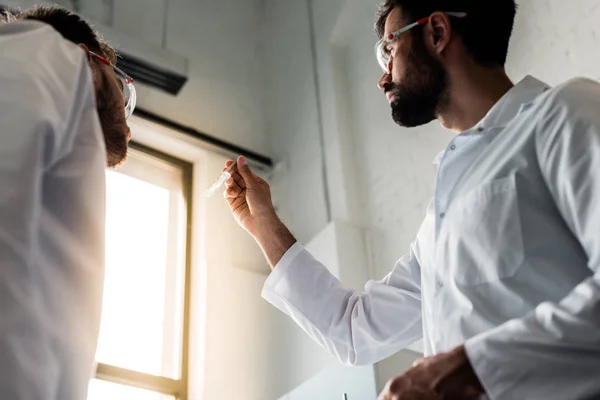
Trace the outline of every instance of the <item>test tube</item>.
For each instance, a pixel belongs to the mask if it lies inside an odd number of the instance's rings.
[[[205,197],[207,198],[212,197],[217,190],[228,180],[230,179],[237,166],[237,159],[231,166],[227,168],[213,184],[205,192]]]

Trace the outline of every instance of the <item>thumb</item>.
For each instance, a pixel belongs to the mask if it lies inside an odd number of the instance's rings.
[[[239,156],[237,162],[237,168],[245,183],[247,189],[252,190],[256,187],[257,183],[256,179],[253,173],[247,163],[245,158],[243,156]]]

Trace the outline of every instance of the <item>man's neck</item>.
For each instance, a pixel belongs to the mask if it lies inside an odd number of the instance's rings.
[[[449,88],[449,106],[438,117],[443,126],[448,129],[460,133],[473,127],[482,120],[496,103],[514,86],[502,68],[491,69],[471,65],[470,68],[461,68],[449,72],[450,83]]]

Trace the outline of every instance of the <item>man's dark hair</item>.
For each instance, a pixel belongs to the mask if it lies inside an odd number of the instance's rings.
[[[406,24],[410,24],[435,12],[465,12],[469,14],[466,18],[450,18],[453,30],[462,40],[466,48],[477,62],[486,67],[504,66],[506,62],[510,38],[512,33],[517,7],[515,0],[385,0],[385,2],[379,5],[375,27],[376,32],[380,38],[384,35],[386,19],[395,8],[400,8]]]
[[[87,46],[89,50],[107,59],[113,63],[116,63],[116,51],[102,39],[99,33],[92,28],[91,25],[76,14],[66,9],[57,6],[39,5],[19,13],[14,17],[18,20],[36,20],[50,25],[66,39],[76,44],[83,44]]]

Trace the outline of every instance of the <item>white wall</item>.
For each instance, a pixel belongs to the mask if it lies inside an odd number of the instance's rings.
[[[129,36],[166,49],[189,60],[188,69],[189,80],[177,97],[138,84],[138,106],[175,121],[265,155],[271,155],[271,150],[266,138],[264,118],[263,61],[263,51],[260,30],[264,13],[262,0],[116,0],[112,1],[90,0],[78,0],[82,13]],[[64,6],[74,4],[72,0],[45,1],[35,0],[5,0],[1,2],[27,8],[36,3],[59,3]]]
[[[375,86],[381,73],[372,53],[375,39],[372,29],[376,0],[331,0],[314,4],[315,26],[322,108],[326,135],[327,181],[331,194],[334,219],[359,225],[368,232],[372,278],[379,278],[390,270],[395,260],[406,251],[421,221],[427,204],[433,193],[435,170],[431,160],[444,148],[452,136],[435,122],[423,127],[410,130],[397,127],[392,121],[386,100]],[[274,76],[275,84],[271,87],[269,103],[280,104],[280,112],[270,115],[267,131],[271,139],[278,142],[275,153],[285,158],[306,161],[302,163],[292,162],[288,174],[280,176],[274,192],[281,212],[294,232],[301,232],[300,239],[325,228],[323,201],[311,203],[311,207],[299,206],[309,192],[320,189],[322,178],[319,170],[311,167],[319,151],[314,136],[316,128],[315,120],[297,117],[315,114],[311,84],[306,76],[310,73],[307,46],[307,14],[299,11],[305,5],[296,0],[273,0],[267,2],[269,31],[274,35],[284,35],[287,44],[276,48],[277,57],[270,57],[267,73],[272,76],[272,69],[282,68],[287,74]],[[507,70],[515,82],[531,73],[553,85],[579,75],[600,79],[600,9],[597,0],[519,0],[520,8],[511,45]],[[380,363],[377,367],[379,389],[391,377],[410,365],[416,354],[404,352]],[[286,94],[294,93],[293,106],[283,101],[281,92],[272,88],[288,84]],[[293,38],[289,26],[303,36]],[[272,18],[274,10],[286,19]],[[294,127],[290,129],[271,129],[274,127]],[[305,80],[297,79],[298,72]]]
[[[196,140],[134,117],[132,123],[142,144],[162,150],[194,164],[193,200],[190,353],[190,375],[189,398],[193,400],[215,400],[239,398],[246,400],[268,400],[277,399],[310,375],[302,370],[302,363],[297,367],[297,354],[289,350],[298,345],[309,348],[318,346],[299,333],[292,321],[262,299],[259,294],[270,270],[260,250],[252,238],[237,226],[221,196],[205,199],[203,195],[204,189],[214,177],[213,171],[219,169],[225,161],[223,157],[203,150]]]
[[[510,50],[507,69],[511,77],[517,80],[528,74],[534,75],[550,84],[555,85],[577,76],[583,76],[600,81],[600,23],[600,4],[595,0],[575,0],[566,2],[558,0],[517,0],[520,6]]]
[[[259,32],[263,12],[260,0],[168,0],[168,18],[166,48],[190,59],[189,81],[177,98],[154,91],[145,95],[140,105],[182,123],[193,126],[202,131],[267,155],[271,152],[266,139],[263,115],[263,87],[262,62],[263,56]],[[145,4],[146,0],[136,0],[139,5]]]
[[[308,19],[308,8],[305,0],[266,0],[266,22],[263,31],[265,54],[265,86],[268,94],[265,105],[265,116],[266,130],[276,159],[285,163],[287,171],[284,175],[276,177],[273,186],[275,204],[281,217],[292,229],[300,241],[307,242],[328,223],[325,209],[322,173],[321,151],[317,118],[317,111]]]

